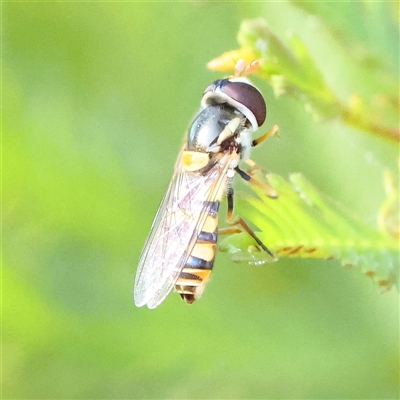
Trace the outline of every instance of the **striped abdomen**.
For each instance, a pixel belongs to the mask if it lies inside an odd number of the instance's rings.
[[[209,203],[203,212],[207,214],[205,222],[189,257],[175,285],[175,291],[178,292],[183,300],[190,304],[201,297],[205,286],[210,276],[214,263],[217,239],[218,235],[218,217],[217,213],[220,201],[214,201]]]

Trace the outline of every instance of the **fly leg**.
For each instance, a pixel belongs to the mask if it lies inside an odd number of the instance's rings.
[[[239,233],[244,231],[248,233],[264,251],[268,253],[272,257],[274,257],[273,253],[269,250],[255,234],[254,232],[241,217],[233,217],[234,199],[234,192],[233,188],[229,185],[227,192],[227,199],[228,207],[226,221],[231,226],[227,228],[219,229],[219,234],[228,234]]]
[[[266,183],[267,182],[263,183],[254,178],[246,172],[242,170],[238,167],[235,167],[234,170],[239,174],[241,178],[264,191],[265,195],[269,197],[274,199],[278,197],[276,190]],[[245,162],[252,166],[252,169],[255,170],[258,168],[256,163],[255,163],[251,160],[249,159]]]
[[[256,163],[250,159],[246,159],[248,160],[244,160],[250,167],[249,173],[242,170],[238,167],[235,168],[235,170],[241,177],[241,178],[245,180],[251,184],[263,190],[266,195],[271,198],[277,198],[278,196],[276,191],[269,185],[265,182],[261,182],[256,179],[252,176],[256,173],[262,171],[262,168],[258,167]],[[256,139],[252,140],[252,147],[254,147],[261,143],[269,137],[275,135],[279,129],[278,125],[274,125],[270,130],[263,135]]]
[[[227,191],[227,200],[228,206],[226,222],[231,226],[226,228],[221,228],[218,230],[219,234],[230,234],[239,233],[244,231],[248,233],[264,251],[272,257],[274,257],[273,253],[269,250],[255,234],[253,230],[248,225],[241,217],[233,217],[234,199],[234,190],[230,184]],[[266,183],[262,183],[238,167],[233,168],[241,177],[241,178],[263,190],[268,197],[277,198],[277,192],[270,186]],[[269,137],[274,135],[278,132],[279,128],[276,124],[267,132],[258,138],[253,140],[251,145],[254,147],[261,143]],[[251,167],[251,170],[256,171],[257,169],[262,170],[251,160],[249,159],[244,161]]]
[[[275,135],[279,130],[279,129],[278,125],[274,125],[270,130],[263,135],[258,138],[253,140],[252,143],[252,147],[254,147],[256,146],[265,140],[269,137]]]

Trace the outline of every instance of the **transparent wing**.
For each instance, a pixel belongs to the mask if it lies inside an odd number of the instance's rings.
[[[214,201],[226,177],[226,172],[229,164],[230,156],[225,154],[205,175],[185,171],[181,166],[182,148],[175,167],[175,171],[165,195],[159,207],[140,257],[134,285],[134,299],[137,306],[146,305],[150,308],[155,308],[161,303],[172,289],[190,254],[207,216],[207,209],[210,201]]]

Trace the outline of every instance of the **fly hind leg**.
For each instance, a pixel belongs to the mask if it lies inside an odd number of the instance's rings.
[[[226,222],[231,226],[227,228],[219,229],[219,234],[228,234],[239,233],[244,231],[248,233],[256,242],[262,249],[272,257],[274,257],[273,253],[268,249],[256,235],[252,229],[248,225],[241,217],[233,217],[234,197],[234,189],[230,186],[227,191],[227,200],[228,206]]]

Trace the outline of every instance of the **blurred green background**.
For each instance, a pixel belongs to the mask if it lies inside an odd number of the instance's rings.
[[[156,310],[136,309],[130,297],[137,261],[153,217],[167,185],[184,132],[198,108],[203,88],[222,75],[207,71],[205,63],[225,51],[237,48],[236,35],[243,18],[263,17],[282,39],[288,31],[300,35],[334,92],[345,101],[353,92],[368,91],[368,82],[357,71],[354,47],[371,51],[394,76],[398,76],[398,4],[378,2],[313,3],[307,11],[295,3],[202,2],[126,3],[3,3],[3,295],[3,398],[77,398],[248,399],[253,398],[386,399],[399,397],[399,311],[397,290],[381,294],[369,278],[340,266],[336,261],[283,260],[260,267],[233,264],[225,254],[218,254],[213,276],[201,301],[187,307],[174,293]],[[395,169],[398,146],[335,122],[314,122],[300,102],[286,97],[275,99],[268,85],[255,79],[267,101],[269,115],[263,131],[278,123],[281,139],[270,139],[254,152],[254,159],[265,168],[284,176],[291,172],[302,172],[312,183],[374,226],[377,211],[385,196],[381,175],[385,168]]]

